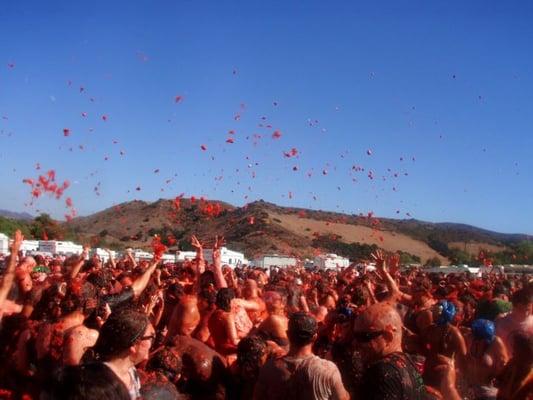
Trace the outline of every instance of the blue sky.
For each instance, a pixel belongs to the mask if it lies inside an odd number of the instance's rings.
[[[61,219],[66,212],[65,201],[42,196],[30,207],[30,187],[21,181],[54,168],[59,182],[67,179],[73,184],[66,192],[81,216],[133,199],[150,201],[182,194],[226,201],[239,206],[259,198],[283,205],[356,213],[373,211],[377,216],[466,223],[503,232],[533,233],[533,163],[532,159],[533,93],[533,3],[488,1],[450,2],[402,1],[379,2],[323,1],[290,2],[284,1],[115,1],[71,2],[13,1],[0,4],[0,160],[4,188],[0,208],[33,213],[44,210]],[[297,148],[297,157],[285,158],[282,152]],[[279,140],[271,137],[275,130],[282,132]],[[232,135],[234,143],[225,142]]]

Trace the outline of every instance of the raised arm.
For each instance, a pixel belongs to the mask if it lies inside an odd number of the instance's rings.
[[[84,264],[89,251],[89,247],[85,245],[78,261],[72,268],[70,272],[69,277],[70,279],[74,279],[79,273],[81,269]]]
[[[133,269],[135,269],[136,268],[138,264],[133,255],[131,249],[127,249],[126,251],[126,255],[127,259],[131,261]]]
[[[151,262],[148,268],[144,271],[142,275],[133,282],[132,286],[133,293],[135,298],[138,298],[147,286],[151,277],[157,266],[159,262],[155,257]]]
[[[13,242],[10,249],[10,257],[8,265],[4,274],[0,288],[0,310],[2,309],[5,301],[13,283],[15,275],[15,270],[17,263],[17,259],[19,250],[21,245],[24,238],[20,230],[16,230]]]
[[[105,249],[109,257],[108,260],[110,264],[113,269],[116,269],[116,263],[112,254],[111,250],[109,249]]]
[[[372,257],[376,262],[376,267],[379,274],[384,281],[389,291],[389,295],[386,301],[398,301],[402,299],[407,299],[407,295],[401,292],[396,282],[389,272],[386,261],[385,262],[385,257],[381,251],[377,250],[376,252],[372,253]],[[388,259],[394,267],[397,268],[399,264],[399,257],[396,255],[394,255]]]
[[[205,262],[203,252],[203,247],[201,243],[195,235],[191,235],[191,244],[196,250],[196,257],[194,261],[195,271],[195,280],[194,284],[195,292],[199,292],[200,288],[200,276],[204,271],[205,266]]]
[[[228,286],[222,270],[221,253],[221,249],[224,244],[224,238],[222,237],[216,236],[215,243],[213,249],[213,266],[214,270],[213,270],[215,277],[215,282],[218,289],[223,288],[227,288]]]

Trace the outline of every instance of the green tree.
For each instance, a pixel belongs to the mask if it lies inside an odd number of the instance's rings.
[[[424,266],[429,267],[437,267],[441,265],[441,261],[437,256],[430,258],[425,262]]]
[[[17,229],[20,229],[23,234],[26,238],[30,236],[30,230],[27,222],[15,220],[9,218],[1,217],[0,215],[0,232],[5,234],[10,237],[12,237]]]
[[[56,221],[51,218],[49,214],[43,213],[34,219],[29,228],[32,235],[35,239],[41,239],[47,238],[50,240],[64,240],[65,232],[60,224]]]

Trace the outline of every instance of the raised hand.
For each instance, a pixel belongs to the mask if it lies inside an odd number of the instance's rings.
[[[203,247],[201,243],[195,235],[192,235],[191,238],[191,245],[198,250],[201,250]]]
[[[215,239],[215,243],[213,249],[213,250],[217,249],[217,250],[223,247],[225,243],[225,240],[223,236],[219,236],[217,235]]]
[[[24,241],[24,236],[23,236],[21,231],[20,230],[16,230],[14,236],[13,241],[11,245],[11,254],[15,254],[16,255],[20,249],[23,239]]]
[[[385,271],[386,269],[386,264],[385,257],[382,251],[378,249],[373,254],[372,252],[371,257],[375,260],[376,264],[376,268],[380,271]]]
[[[393,254],[388,258],[388,262],[389,268],[391,272],[393,275],[399,270],[400,262],[400,255],[396,253],[394,254]]]

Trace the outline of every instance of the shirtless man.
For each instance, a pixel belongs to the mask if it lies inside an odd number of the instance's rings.
[[[452,325],[456,312],[455,307],[453,303],[442,299],[438,304],[433,307],[433,320],[435,321],[431,326],[427,328],[423,335],[424,346],[423,347],[426,353],[426,359],[424,371],[424,381],[426,385],[432,386],[438,389],[441,380],[439,375],[434,373],[434,368],[441,363],[437,356],[442,355],[453,359],[457,357],[462,362],[467,352],[466,344],[463,336],[457,327]]]
[[[523,288],[514,293],[511,299],[512,300],[513,308],[511,312],[504,317],[499,318],[495,320],[496,331],[496,335],[502,339],[507,349],[510,356],[513,356],[513,335],[517,332],[521,331],[526,333],[531,336],[533,333],[533,291],[527,288]]]
[[[183,295],[174,309],[168,327],[168,332],[166,338],[167,342],[172,342],[176,336],[181,335],[188,336],[190,337],[197,327],[201,318],[198,306],[198,300],[196,295]]]
[[[283,297],[277,292],[272,291],[265,293],[265,300],[268,317],[262,322],[258,328],[258,333],[266,340],[270,340],[281,346],[286,346],[289,344],[287,335],[288,323],[288,319],[285,314],[285,303]]]
[[[389,303],[377,303],[367,308],[355,321],[353,336],[366,368],[363,375],[359,398],[367,400],[380,399],[423,399],[426,395],[424,384],[413,362],[402,350],[402,321],[397,311]],[[458,399],[457,393],[447,393],[447,398]]]
[[[496,399],[497,391],[494,385],[494,380],[503,369],[508,360],[507,350],[501,338],[495,335],[495,330],[494,323],[489,320],[477,319],[472,324],[472,332],[466,358],[466,365],[465,369],[466,377],[474,397],[474,399]]]
[[[257,306],[257,310],[247,310],[248,315],[254,326],[258,326],[262,322],[266,316],[266,306],[264,300],[259,296],[258,291],[258,285],[256,281],[252,279],[247,279],[244,284],[244,288],[243,293],[244,299],[250,302],[255,302]]]
[[[236,351],[239,340],[235,323],[235,316],[232,310],[231,303],[234,297],[234,293],[232,289],[226,288],[221,288],[217,294],[216,303],[217,308],[211,315],[208,323],[209,329],[215,345],[215,350],[224,356],[236,355]]]

